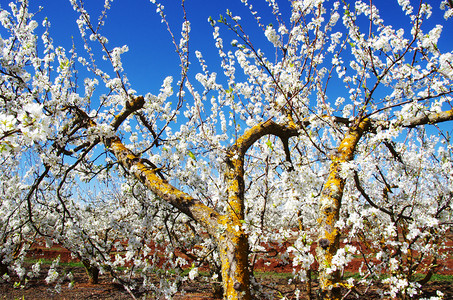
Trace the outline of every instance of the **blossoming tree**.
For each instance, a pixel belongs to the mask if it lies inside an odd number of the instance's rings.
[[[145,249],[152,233],[166,227],[170,215],[176,228],[191,228],[167,235],[187,246],[196,242],[205,245],[195,260],[210,257],[211,264],[219,263],[224,299],[250,299],[253,293],[266,293],[252,277],[253,256],[263,251],[263,243],[291,240],[292,245],[284,256],[290,255],[299,281],[306,283],[311,294],[311,273],[318,272],[320,299],[340,299],[343,293],[365,294],[369,287],[382,279],[381,274],[391,274],[384,280],[392,296],[409,297],[417,293],[435,271],[442,255],[439,251],[452,220],[452,152],[447,122],[453,120],[452,98],[453,52],[438,46],[443,26],[430,24],[433,7],[421,1],[415,6],[409,1],[394,1],[408,21],[404,29],[395,29],[380,17],[379,8],[372,2],[341,3],[318,0],[292,1],[287,22],[276,1],[268,1],[275,18],[272,25],[266,25],[246,0],[241,1],[250,11],[268,44],[266,49],[259,49],[238,16],[228,12],[218,20],[210,19],[224,77],[210,70],[201,51],[194,52],[202,71],[193,77],[189,65],[194,62],[189,49],[190,19],[184,14],[180,42],[170,30],[182,66],[174,97],[172,77],[166,77],[158,94],[137,95],[126,75],[121,58],[128,50],[127,46],[111,47],[102,31],[111,2],[107,0],[97,23],[93,22],[82,1],[70,0],[78,16],[77,23],[85,55],[79,55],[76,45],[70,50],[55,46],[49,35],[49,21],[45,18],[43,33],[39,40],[37,17],[28,11],[28,1],[22,0],[2,9],[0,17],[4,32],[0,41],[1,155],[5,160],[32,152],[40,158],[33,179],[28,179],[24,200],[28,207],[26,219],[32,229],[58,240],[68,238],[69,247],[77,247],[77,232],[100,246],[95,251],[73,250],[90,257],[89,262],[102,269],[110,264],[109,258],[100,263],[99,254],[107,254],[116,238],[106,242],[104,233],[97,237],[90,225],[107,213],[118,214],[107,227],[129,240],[127,260],[137,259],[143,275],[149,268]],[[125,206],[94,205],[82,213],[74,191],[94,181],[120,181]],[[353,256],[362,255],[361,281],[343,280],[343,271]],[[45,230],[37,225],[45,223],[33,208],[38,206],[52,213],[50,225]],[[224,45],[220,30],[233,34],[231,45]],[[446,20],[453,12],[448,1],[442,1]],[[82,89],[78,81],[78,70],[88,71]],[[162,4],[155,4],[162,20],[169,28]],[[141,202],[148,205],[139,218],[133,217]],[[190,279],[198,275],[195,264],[189,274]],[[313,241],[317,244],[315,256],[309,250]],[[414,278],[419,273],[426,275],[420,282]],[[159,211],[168,212],[161,218],[155,218]],[[177,287],[169,284],[167,296]],[[19,162],[13,167],[19,169],[25,165]]]

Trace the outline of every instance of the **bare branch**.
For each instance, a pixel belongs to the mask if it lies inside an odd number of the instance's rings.
[[[115,118],[111,125],[115,130],[115,132],[118,128],[126,118],[143,107],[145,102],[144,98],[143,96],[139,96],[137,97],[131,101],[126,101],[126,104],[124,108]]]

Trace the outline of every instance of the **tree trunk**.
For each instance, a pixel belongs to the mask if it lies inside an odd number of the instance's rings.
[[[99,268],[95,266],[93,266],[90,262],[86,260],[82,260],[82,262],[85,268],[87,274],[89,278],[89,283],[92,284],[98,284],[99,282]]]
[[[244,192],[245,188],[244,179],[244,152],[238,151],[239,142],[237,146],[230,149],[226,162],[227,169],[225,173],[225,178],[227,185],[228,199],[227,214],[219,218],[220,233],[218,237],[218,242],[220,255],[222,266],[222,281],[224,289],[224,299],[251,299],[250,280],[248,257],[249,250],[248,237],[242,227],[244,220]]]
[[[228,300],[237,299],[251,299],[249,266],[248,261],[248,250],[249,252],[248,238],[244,231],[242,230],[240,222],[237,221],[231,220],[226,220],[220,225],[224,231],[219,238],[219,251],[222,267],[222,283],[224,291],[223,297]]]
[[[339,177],[340,162],[332,162],[328,180],[324,187],[319,206],[320,214],[318,221],[320,232],[316,253],[319,264],[319,285],[320,285],[318,299],[341,299],[341,292],[338,284],[340,281],[340,271],[330,272],[330,269],[333,257],[339,248],[340,233],[335,226],[336,221],[339,219],[339,215],[345,180]]]
[[[341,290],[340,285],[341,275],[339,270],[331,272],[332,259],[339,249],[340,243],[340,231],[334,227],[339,218],[343,193],[346,180],[340,176],[343,163],[353,160],[355,149],[364,132],[369,125],[369,121],[365,119],[356,126],[351,128],[341,142],[336,154],[332,156],[328,179],[323,188],[319,206],[320,215],[318,221],[319,235],[316,253],[319,265],[319,284],[318,299],[330,299],[334,300],[341,299]]]
[[[4,276],[2,275],[8,274],[8,265],[3,263],[2,258],[1,256],[0,259],[0,277]]]

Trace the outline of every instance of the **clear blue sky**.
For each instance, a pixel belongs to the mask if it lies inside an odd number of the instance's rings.
[[[127,44],[130,52],[122,55],[124,68],[133,88],[140,94],[150,93],[157,94],[164,78],[172,74],[177,82],[179,71],[179,61],[169,35],[156,12],[156,7],[147,0],[114,0],[102,33],[109,38],[109,47],[113,48]],[[207,20],[209,16],[218,19],[219,14],[224,14],[228,7],[233,14],[242,16],[242,23],[259,47],[264,49],[272,62],[273,51],[254,21],[249,12],[239,0],[187,0],[185,4],[188,18],[191,22],[192,30],[191,35],[192,75],[199,71],[198,64],[195,59],[194,50],[201,50],[211,70],[220,73],[217,53],[212,36],[212,29]],[[47,16],[51,23],[51,35],[56,46],[60,45],[69,50],[72,44],[71,36],[75,38],[78,54],[83,56],[83,45],[77,43],[80,39],[76,23],[77,14],[73,10],[68,0],[30,0],[31,11],[36,11],[40,5],[44,9],[35,17],[39,23]],[[372,1],[377,5],[384,20],[396,28],[409,24],[409,18],[401,13],[396,0],[376,1]],[[453,49],[453,20],[445,22],[439,8],[439,0],[429,0],[435,12],[430,22],[434,27],[434,22],[441,21],[444,27],[443,38],[438,47],[445,51]],[[180,0],[164,1],[165,12],[178,41],[181,29],[182,15]],[[268,24],[276,20],[272,18],[271,9],[264,0],[249,0],[260,13],[263,18],[263,24]],[[95,22],[103,6],[104,0],[87,0],[85,6]],[[290,4],[288,0],[279,0],[279,4],[285,16],[283,20],[288,20]],[[1,7],[5,8],[9,0],[0,0]],[[223,41],[226,46],[231,40],[231,35]],[[416,6],[419,0],[410,1]],[[227,30],[222,25],[224,34]],[[427,32],[429,27],[424,27]]]
[[[156,11],[156,6],[147,0],[114,0],[108,15],[105,26],[101,33],[108,37],[111,48],[127,44],[130,52],[122,55],[123,65],[127,75],[133,87],[140,94],[150,93],[157,94],[164,78],[169,75],[173,75],[176,82],[179,77],[179,60],[169,34]],[[222,0],[218,1],[206,0],[187,0],[185,5],[188,19],[191,23],[191,56],[195,59],[194,50],[201,50],[210,67],[218,72],[219,61],[212,36],[213,30],[207,19],[211,15],[216,21],[221,13],[225,15],[227,7],[236,15],[241,15],[242,19],[250,25],[251,33],[257,33],[257,27],[250,14],[239,0]],[[75,21],[78,15],[73,10],[68,0],[30,0],[32,7],[31,11],[36,11],[39,6],[44,7],[36,18],[39,23],[47,16],[51,24],[51,33],[55,46],[60,45],[69,50],[72,44],[71,36],[80,41],[78,29]],[[179,0],[162,1],[169,22],[178,42],[182,24],[183,11]],[[85,6],[90,15],[95,22],[104,4],[104,0],[89,0]],[[265,1],[252,1],[257,8],[267,17],[271,16],[271,10]],[[83,54],[82,44],[76,44],[78,55]],[[198,70],[198,63],[194,59],[192,66]],[[7,0],[0,0],[2,7],[6,7]],[[264,42],[264,36],[261,32],[258,41]],[[283,7],[289,8],[289,3],[285,1]],[[231,40],[224,40],[226,45]]]

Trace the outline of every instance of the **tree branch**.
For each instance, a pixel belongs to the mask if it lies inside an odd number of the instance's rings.
[[[400,126],[407,128],[413,128],[420,125],[435,124],[453,120],[453,109],[436,113],[428,113],[417,116],[407,119],[399,121],[392,123],[389,121],[372,121],[371,129],[375,130],[375,129],[379,127],[382,129],[389,129],[392,125],[396,127]]]
[[[220,215],[215,210],[207,206],[200,201],[171,185],[166,180],[161,178],[156,169],[152,169],[146,166],[141,158],[125,147],[118,137],[107,138],[104,142],[109,151],[111,151],[122,165],[156,195],[161,199],[167,202],[189,217],[203,225],[212,236],[216,237],[216,230],[218,226],[217,221]]]
[[[115,117],[112,123],[110,125],[114,128],[115,132],[118,128],[127,117],[143,107],[145,102],[144,98],[143,96],[139,96],[137,97],[131,101],[126,101],[126,104],[123,110],[117,115]]]
[[[266,135],[271,134],[280,137],[282,141],[286,140],[290,137],[299,135],[299,132],[295,125],[277,124],[273,120],[269,120],[258,124],[247,130],[236,142],[229,150],[230,153],[234,149],[239,156],[243,157],[248,149],[258,140],[262,137]]]
[[[392,212],[386,209],[375,204],[368,195],[363,188],[360,183],[360,181],[357,173],[355,170],[354,175],[354,179],[355,185],[357,189],[368,203],[373,207],[385,213],[390,216],[394,215],[393,214]]]
[[[200,200],[196,199],[168,183],[162,176],[158,168],[153,168],[145,165],[148,161],[139,157],[126,147],[117,136],[106,138],[101,138],[107,149],[115,156],[120,163],[128,172],[132,174],[158,197],[170,204],[189,217],[202,224],[211,236],[216,237],[218,225],[219,213],[202,203]],[[131,114],[142,107],[144,103],[144,99],[140,96],[126,106],[120,114],[116,116],[111,125],[116,128]],[[98,126],[83,110],[77,108],[76,113],[82,120],[86,128]]]

